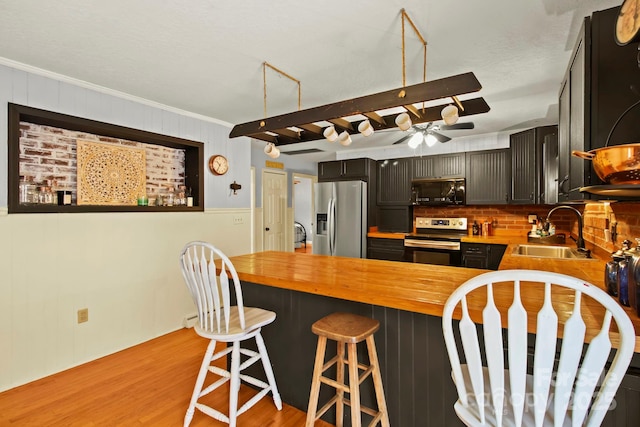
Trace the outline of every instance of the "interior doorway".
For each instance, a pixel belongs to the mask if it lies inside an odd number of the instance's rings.
[[[287,173],[279,171],[263,170],[262,179],[263,231],[263,250],[268,251],[286,251],[286,222],[287,200]]]
[[[294,239],[294,251],[299,252],[312,253],[312,241],[314,222],[314,185],[317,181],[317,177],[312,175],[293,173],[293,178],[292,201],[294,225],[295,226]]]

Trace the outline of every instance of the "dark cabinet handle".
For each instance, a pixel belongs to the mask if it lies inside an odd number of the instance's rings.
[[[267,227],[266,226],[265,231],[270,231],[270,229],[271,228]]]
[[[530,194],[530,200],[534,200],[534,194],[532,191]]]

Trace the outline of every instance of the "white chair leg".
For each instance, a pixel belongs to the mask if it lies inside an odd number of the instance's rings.
[[[260,332],[255,337],[256,341],[263,365],[265,373],[267,377],[273,397],[274,403],[278,410],[282,410],[282,402],[277,388],[275,379],[270,362],[265,344]]]
[[[197,402],[207,375],[211,361],[216,345],[216,341],[211,340],[204,355],[195,385],[188,409],[185,415],[184,422],[184,427],[188,427],[193,417],[195,410],[195,406]]]
[[[229,411],[229,427],[236,427],[236,423],[238,406],[238,397],[240,385],[240,373],[239,369],[241,356],[240,351],[240,344],[237,340],[233,345],[231,364],[230,382]]]

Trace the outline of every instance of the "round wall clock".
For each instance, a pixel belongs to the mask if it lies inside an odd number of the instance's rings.
[[[227,172],[229,167],[227,158],[222,155],[212,155],[209,160],[209,168],[211,172],[215,175],[223,175]]]
[[[640,0],[625,0],[621,7],[616,21],[615,32],[615,40],[617,44],[623,46],[635,41],[640,41]]]

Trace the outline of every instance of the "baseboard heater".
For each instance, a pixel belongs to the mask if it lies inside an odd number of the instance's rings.
[[[185,316],[183,320],[183,324],[184,328],[190,328],[194,326],[198,320],[198,315],[197,313],[193,313]]]

